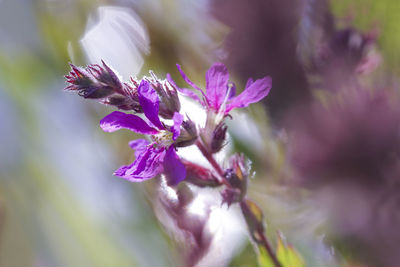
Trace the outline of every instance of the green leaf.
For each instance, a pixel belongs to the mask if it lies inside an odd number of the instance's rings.
[[[277,257],[279,261],[282,265],[284,267],[306,267],[302,258],[298,252],[291,245],[285,246],[282,241],[278,236],[277,245],[277,249],[276,251]]]
[[[277,242],[276,255],[282,267],[306,267],[304,261],[298,252],[291,245],[285,246],[281,239],[279,236]],[[258,261],[260,267],[275,267],[274,263],[267,252],[265,248],[260,246],[259,248]]]
[[[265,248],[260,246],[259,249],[258,259],[258,263],[260,267],[275,267],[275,266],[272,260],[268,254]]]

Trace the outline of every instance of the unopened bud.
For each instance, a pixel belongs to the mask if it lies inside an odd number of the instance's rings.
[[[175,143],[176,147],[184,147],[192,145],[197,139],[198,135],[197,134],[197,130],[196,126],[193,121],[192,122],[189,118],[188,120],[183,121],[180,135],[177,139]]]
[[[174,113],[180,111],[180,103],[178,95],[176,88],[171,85],[168,81],[164,81],[162,87],[164,88],[163,93],[160,98],[160,113],[159,111],[160,116],[161,116],[166,119],[170,119],[172,118]]]
[[[143,112],[140,103],[139,104],[138,94],[137,90],[132,88],[131,86],[125,83],[124,82],[124,87],[125,95],[119,94],[114,94],[108,97],[102,101],[103,104],[110,105],[117,107],[118,109],[127,110],[132,110],[138,113],[139,113]]]
[[[80,96],[90,99],[95,99],[104,104],[115,106],[120,109],[127,110],[133,110],[136,112],[142,112],[138,99],[137,92],[137,87],[134,83],[133,87],[126,83],[122,83],[113,70],[102,61],[102,66],[95,64],[89,65],[84,69],[70,64],[72,70],[69,74],[65,76],[67,82],[69,85],[64,89],[70,91],[77,91]]]
[[[69,74],[65,76],[69,85],[64,89],[70,91],[77,91],[79,95],[85,98],[96,99],[106,97],[114,92],[113,88],[105,84],[101,84],[97,83],[96,78],[89,69],[87,70],[78,67],[70,64],[72,70]]]
[[[229,207],[233,203],[242,201],[247,191],[247,187],[249,168],[249,164],[245,160],[244,156],[241,154],[236,154],[230,158],[230,166],[225,172],[224,176],[231,186],[231,188],[227,188],[222,192],[223,202],[228,204]]]
[[[223,121],[222,122],[218,124],[214,130],[212,135],[211,146],[211,151],[212,153],[216,153],[220,151],[225,145],[225,141],[226,137],[227,127]]]
[[[228,208],[231,204],[236,203],[241,201],[241,192],[239,189],[235,188],[226,188],[221,192],[222,200],[222,204],[226,203],[228,206]]]
[[[159,96],[160,100],[159,109],[159,115],[166,119],[173,119],[174,113],[180,111],[180,103],[178,95],[177,90],[174,85],[167,80],[162,80],[158,79],[156,75],[151,71],[150,72],[151,76],[148,80]]]
[[[111,87],[116,91],[120,91],[122,87],[122,83],[121,82],[117,76],[111,69],[108,65],[106,65],[104,61],[102,61],[103,67],[103,68],[98,65],[93,65],[89,66],[89,68],[96,77],[97,80],[101,83],[106,84]]]

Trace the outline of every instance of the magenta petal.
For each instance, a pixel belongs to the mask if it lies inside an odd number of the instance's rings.
[[[249,87],[254,81],[252,78],[249,78],[247,81],[246,86],[245,84],[245,88]]]
[[[103,118],[100,122],[100,127],[106,132],[113,132],[123,128],[128,129],[137,133],[144,134],[155,134],[159,132],[150,126],[142,119],[138,116],[117,111],[115,111]]]
[[[206,73],[206,92],[209,103],[215,110],[218,110],[225,98],[227,93],[229,78],[229,74],[227,69],[225,65],[221,63],[214,63]]]
[[[183,71],[180,65],[178,64],[176,64],[177,67],[182,77],[185,81],[187,83],[195,89],[199,91],[200,91],[204,98],[204,99],[208,99],[207,98],[203,90],[200,88],[189,79]]]
[[[232,82],[231,81],[230,89],[229,93],[228,98],[229,99],[233,98],[236,94],[236,84]]]
[[[233,109],[234,108],[240,108],[247,107],[249,104],[257,102],[264,98],[266,96],[267,96],[271,88],[272,84],[272,79],[269,77],[264,77],[266,78],[256,80],[255,82],[251,83],[250,82],[250,86],[246,87],[244,91],[242,93],[235,97],[231,99],[227,106],[225,113],[227,113]]]
[[[182,181],[186,178],[186,171],[185,167],[181,161],[180,161],[178,156],[175,151],[175,149],[171,146],[167,151],[164,160],[164,173],[165,173],[168,185],[175,185]]]
[[[185,88],[181,88],[176,85],[171,76],[168,72],[166,75],[166,78],[171,85],[176,88],[179,92],[188,97],[189,97],[203,105],[203,103],[197,95],[197,94],[190,90]]]
[[[135,150],[135,157],[138,158],[140,154],[144,153],[147,148],[147,147],[149,143],[147,140],[143,139],[137,139],[129,142],[129,146],[134,150]]]
[[[173,140],[175,140],[179,137],[180,133],[180,127],[183,121],[183,115],[177,112],[175,112],[173,117],[173,121],[174,123],[172,127],[171,126],[171,131],[173,134]]]
[[[119,176],[130,181],[135,182],[139,182],[150,179],[163,172],[163,162],[165,154],[165,148],[157,148],[149,147],[130,165],[126,166],[122,166],[117,170],[115,171],[114,175]]]
[[[145,115],[154,126],[160,129],[164,129],[163,125],[162,125],[158,116],[159,108],[159,98],[156,91],[154,90],[148,81],[144,80],[143,79],[138,88],[138,92],[139,102],[142,108]]]

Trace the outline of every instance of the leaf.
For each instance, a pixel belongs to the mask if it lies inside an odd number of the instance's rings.
[[[275,266],[272,260],[268,254],[265,248],[260,246],[259,249],[258,259],[258,263],[260,267],[275,267]]]
[[[291,245],[285,246],[282,240],[278,236],[277,242],[276,255],[282,267],[306,267],[305,263],[299,253]],[[260,246],[259,249],[258,259],[258,263],[260,267],[275,267],[274,263],[268,254],[265,248]]]
[[[279,261],[282,265],[284,267],[306,267],[306,266],[302,258],[298,252],[297,252],[292,245],[285,246],[282,241],[278,236],[276,254]]]

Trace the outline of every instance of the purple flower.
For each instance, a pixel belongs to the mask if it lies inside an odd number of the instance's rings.
[[[257,102],[267,96],[271,88],[272,82],[271,78],[267,76],[261,79],[254,81],[250,78],[247,83],[243,92],[236,96],[236,89],[234,84],[229,81],[229,74],[225,64],[216,62],[212,65],[206,74],[206,90],[205,92],[191,81],[182,70],[180,65],[177,64],[177,67],[185,81],[191,86],[202,94],[202,100],[192,91],[183,88],[179,88],[179,91],[183,94],[192,98],[199,102],[209,110],[213,110],[218,113],[223,113],[223,115],[227,115],[233,108],[243,108],[248,106],[249,104]],[[172,84],[172,80],[168,75],[167,77]]]
[[[145,115],[148,120],[147,122],[138,116],[117,111],[111,113],[100,121],[100,125],[103,130],[107,132],[113,132],[120,129],[125,128],[140,134],[151,135],[152,142],[142,139],[134,140],[129,143],[130,147],[135,150],[135,155],[136,159],[132,164],[120,167],[114,174],[133,182],[138,182],[150,179],[164,171],[169,185],[174,185],[185,179],[186,173],[185,167],[179,159],[176,153],[174,144],[180,133],[180,128],[183,121],[183,116],[175,111],[173,118],[173,126],[165,126],[160,120],[158,116],[160,102],[157,94],[148,81],[142,80],[138,88],[138,93],[139,101]]]

